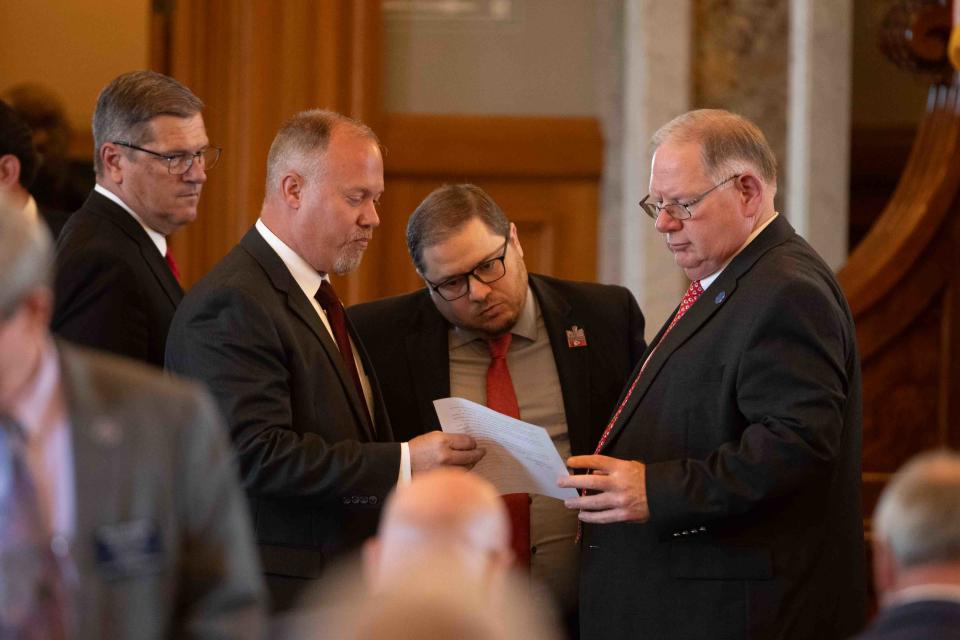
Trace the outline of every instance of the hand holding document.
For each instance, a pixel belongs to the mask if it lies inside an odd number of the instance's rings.
[[[478,446],[486,449],[486,454],[472,470],[491,482],[501,494],[514,493],[534,493],[561,499],[577,498],[575,489],[556,487],[557,479],[569,474],[552,441],[545,429],[510,417],[473,402],[459,398],[445,398],[433,401],[443,432],[468,434],[476,440]]]

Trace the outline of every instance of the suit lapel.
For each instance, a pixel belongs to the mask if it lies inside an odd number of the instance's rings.
[[[449,397],[450,391],[448,325],[437,310],[424,289],[418,300],[418,320],[415,324],[420,329],[405,336],[405,345],[408,369],[412,378],[422,425],[440,425],[432,403],[434,399]]]
[[[84,205],[93,213],[109,221],[124,235],[136,244],[145,263],[154,276],[174,307],[178,305],[183,296],[183,291],[180,285],[170,270],[164,258],[146,232],[130,214],[114,202],[94,190]]]
[[[535,275],[529,275],[529,283],[538,301],[556,366],[562,394],[566,422],[572,450],[579,451],[592,450],[596,442],[590,443],[591,435],[598,427],[590,424],[589,404],[591,397],[590,346],[571,348],[568,343],[567,330],[576,325],[589,336],[590,331],[583,319],[575,318],[569,303],[556,293],[548,283]]]
[[[670,316],[658,333],[658,337],[644,356],[650,358],[629,399],[607,439],[604,449],[608,448],[610,444],[629,421],[652,384],[673,353],[706,325],[719,309],[730,301],[734,295],[738,282],[766,252],[790,238],[795,232],[784,216],[780,215],[739,254],[732,261],[664,338],[663,334],[676,312]]]
[[[82,575],[93,575],[91,570],[96,564],[93,539],[89,537],[99,526],[116,522],[133,502],[136,489],[130,482],[135,457],[126,450],[124,428],[101,406],[101,393],[95,385],[83,356],[63,343],[58,343],[63,389],[70,423],[73,458],[76,524],[76,532],[73,555]],[[104,492],[106,487],[112,489],[107,494],[113,497],[107,501]]]
[[[241,244],[262,267],[270,280],[273,287],[284,294],[288,307],[310,330],[319,341],[338,377],[344,392],[352,407],[358,424],[362,425],[367,435],[371,440],[375,440],[375,432],[367,418],[367,414],[352,379],[346,369],[339,349],[314,308],[281,259],[255,228],[251,228],[241,240]],[[359,342],[348,321],[348,326],[355,343]]]

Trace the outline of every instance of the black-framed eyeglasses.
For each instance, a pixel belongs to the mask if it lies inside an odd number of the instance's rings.
[[[505,260],[510,239],[509,234],[505,240],[501,255],[482,262],[469,272],[452,276],[439,283],[435,284],[424,278],[433,291],[446,301],[451,301],[461,298],[469,293],[470,287],[470,276],[485,284],[491,284],[504,277],[506,273]]]
[[[692,213],[689,209],[701,201],[712,192],[728,182],[741,176],[743,174],[735,174],[716,184],[714,186],[690,200],[683,203],[672,203],[664,204],[649,202],[650,196],[648,193],[639,203],[641,208],[652,219],[656,220],[661,212],[665,212],[671,217],[677,220],[685,220],[692,217]]]
[[[111,141],[117,145],[143,152],[167,161],[170,175],[183,175],[189,171],[195,160],[199,161],[201,166],[205,171],[213,168],[220,158],[222,151],[221,147],[209,146],[194,153],[183,153],[165,154],[154,151],[123,141]]]

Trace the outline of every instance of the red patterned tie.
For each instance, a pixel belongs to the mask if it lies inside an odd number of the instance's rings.
[[[326,313],[332,332],[345,366],[355,386],[368,421],[372,425],[360,377],[349,338],[343,306],[332,285],[328,280],[323,280],[320,287],[316,293],[315,298]]]
[[[180,273],[175,260],[169,246],[168,247],[165,256],[165,260],[170,270],[174,276],[177,281],[180,282]]]
[[[630,398],[639,379],[656,350],[664,341],[672,329],[699,297],[704,292],[699,280],[693,280],[689,286],[681,301],[679,308],[660,340],[645,360],[639,373],[635,378],[602,435],[594,452],[598,454],[603,447],[613,427],[627,402]]]
[[[487,342],[491,357],[486,379],[487,395],[487,407],[519,420],[520,414],[518,402],[506,360],[506,356],[512,341],[512,334],[509,332]],[[528,568],[530,563],[530,515],[529,510],[530,500],[528,495],[524,493],[502,495],[510,516],[512,532],[512,545],[517,566]]]

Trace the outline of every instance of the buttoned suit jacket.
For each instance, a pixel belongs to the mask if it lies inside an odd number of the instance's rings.
[[[532,274],[528,280],[540,307],[557,369],[573,454],[591,453],[610,417],[615,402],[627,377],[644,350],[644,319],[632,294],[623,287],[569,281]],[[448,332],[450,325],[437,310],[425,288],[412,293],[350,307],[348,313],[368,350],[382,385],[386,405],[398,439],[405,440],[440,427],[432,401],[450,396]],[[587,341],[584,347],[570,347],[566,331],[581,328]]]
[[[865,631],[857,636],[857,640],[957,640],[960,636],[960,602],[945,600],[920,600],[883,608]]]
[[[584,638],[846,638],[859,630],[863,624],[866,581],[860,499],[861,389],[859,362],[851,313],[833,273],[781,215],[736,256],[665,337],[662,328],[651,344],[652,353],[601,454],[645,462],[649,522],[584,525],[581,585],[581,623]]]
[[[277,609],[291,607],[293,598],[309,586],[308,579],[320,577],[329,559],[350,551],[375,532],[381,504],[398,479],[401,447],[394,442],[375,374],[361,340],[351,331],[354,343],[369,378],[372,392],[374,426],[369,423],[361,398],[344,365],[339,350],[316,311],[277,254],[254,228],[186,295],[172,322],[167,349],[166,365],[172,371],[201,380],[210,387],[226,419],[239,460],[241,475],[250,501],[261,559]],[[280,584],[290,578],[305,578],[293,594]]]
[[[76,517],[71,553],[80,579],[73,608],[77,615],[77,639],[203,638],[257,638],[263,628],[266,598],[256,557],[248,511],[223,426],[212,399],[199,386],[172,379],[135,362],[59,343],[61,377],[71,429]]]
[[[119,205],[94,190],[80,209],[70,216],[57,242],[55,285],[55,302],[52,325],[54,333],[73,342],[122,355],[162,367],[168,329],[176,308],[183,296],[183,291],[156,246],[138,222]]]

